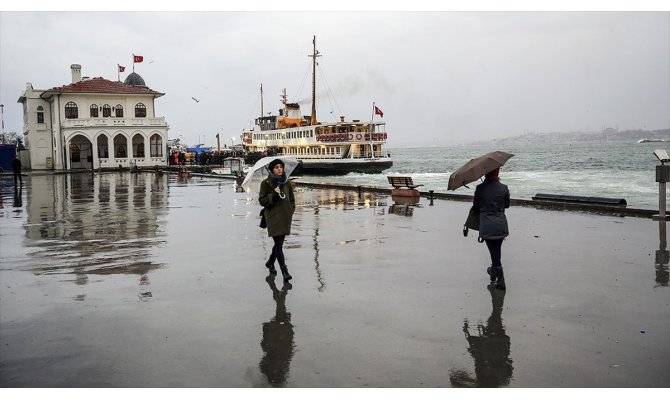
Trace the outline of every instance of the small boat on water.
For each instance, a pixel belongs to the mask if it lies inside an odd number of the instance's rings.
[[[317,51],[314,36],[312,59],[312,106],[311,115],[303,116],[299,104],[287,102],[286,88],[282,95],[282,106],[278,116],[265,115],[263,111],[262,90],[261,84],[261,113],[250,130],[243,132],[242,140],[245,151],[249,153],[260,153],[264,155],[295,156],[300,163],[295,173],[327,175],[353,172],[378,173],[390,168],[393,164],[390,154],[386,148],[388,136],[384,121],[374,121],[374,115],[380,115],[383,119],[383,112],[373,104],[370,121],[363,121],[356,119],[347,122],[344,116],[340,116],[340,121],[326,123],[317,122],[316,109],[316,85],[315,81],[316,59],[321,54]]]
[[[637,144],[638,143],[642,143],[655,142],[666,142],[666,140],[658,138],[645,138],[638,140]]]

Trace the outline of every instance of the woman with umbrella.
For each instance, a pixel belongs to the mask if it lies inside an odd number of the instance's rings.
[[[290,234],[292,218],[295,208],[295,199],[292,185],[287,176],[284,169],[285,165],[281,159],[278,158],[271,161],[268,166],[270,173],[267,178],[261,182],[259,193],[259,202],[264,208],[264,216],[266,220],[268,235],[273,238],[274,244],[271,255],[265,265],[269,270],[271,274],[276,274],[274,263],[278,261],[285,282],[293,278],[289,273],[286,265],[283,250],[283,245],[286,235]]]
[[[487,269],[491,282],[495,282],[495,288],[503,290],[506,290],[505,280],[501,260],[501,249],[504,238],[509,235],[508,224],[504,210],[510,206],[510,195],[508,187],[500,182],[498,176],[500,167],[486,173],[484,182],[478,185],[475,190],[473,204],[473,208],[480,214],[479,231],[479,237],[485,241],[489,251],[492,263]]]
[[[454,190],[478,179],[485,175],[485,181],[477,186],[474,194],[473,207],[475,215],[479,215],[479,239],[485,241],[490,253],[492,265],[486,269],[492,281],[497,289],[505,290],[506,286],[501,261],[501,248],[504,238],[510,234],[504,210],[510,207],[510,195],[508,187],[500,182],[498,177],[500,167],[514,155],[500,151],[494,151],[472,159],[451,174],[448,185],[448,190]]]

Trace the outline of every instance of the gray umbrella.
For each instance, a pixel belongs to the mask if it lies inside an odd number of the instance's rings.
[[[248,172],[241,186],[243,187],[246,192],[251,192],[258,191],[261,182],[267,177],[270,172],[268,166],[270,162],[276,159],[281,159],[284,163],[285,167],[284,171],[287,178],[289,177],[298,164],[298,160],[293,156],[270,156],[259,159],[255,164]]]
[[[465,164],[450,175],[448,186],[448,190],[454,190],[469,183],[473,182],[485,175],[487,173],[496,169],[505,164],[508,159],[515,155],[500,151],[495,151],[470,160]]]

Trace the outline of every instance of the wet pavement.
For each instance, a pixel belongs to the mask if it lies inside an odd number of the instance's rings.
[[[489,264],[487,248],[472,236],[463,237],[461,229],[470,204],[464,202],[420,199],[419,204],[401,204],[385,194],[298,187],[293,232],[284,246],[293,284],[284,286],[280,274],[274,279],[263,265],[273,243],[258,226],[260,206],[253,195],[236,192],[234,181],[144,173],[86,174],[27,176],[22,190],[15,193],[12,179],[0,179],[0,387],[613,387],[670,387],[670,301],[665,224],[643,218],[608,216],[517,207],[508,210],[511,234],[502,249],[508,291],[491,290],[485,268]]]

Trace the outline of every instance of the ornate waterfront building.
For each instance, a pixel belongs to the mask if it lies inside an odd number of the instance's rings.
[[[23,103],[25,144],[30,153],[30,167],[34,170],[53,169],[57,170],[113,168],[138,166],[142,167],[167,165],[167,152],[168,126],[164,118],[155,116],[155,99],[165,94],[147,88],[141,76],[133,72],[123,81],[110,81],[100,77],[90,79],[81,77],[81,65],[72,64],[72,84],[44,90],[35,90],[30,82],[17,102]]]

